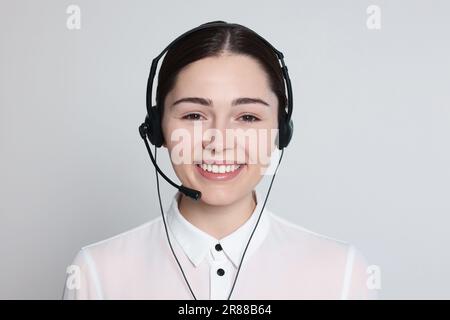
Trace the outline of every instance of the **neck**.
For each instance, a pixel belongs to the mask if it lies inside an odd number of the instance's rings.
[[[207,233],[218,240],[230,234],[246,222],[251,216],[256,206],[256,200],[252,192],[246,196],[231,204],[222,206],[210,205],[201,201],[196,201],[181,194],[181,198],[178,205],[180,212],[186,220],[201,230]]]

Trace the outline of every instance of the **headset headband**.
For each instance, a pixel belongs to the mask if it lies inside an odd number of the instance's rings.
[[[288,73],[288,69],[284,62],[284,55],[261,36],[252,30],[246,27],[239,24],[233,23],[228,23],[224,21],[214,21],[207,23],[203,24],[184,33],[179,36],[168,45],[157,57],[153,59],[151,66],[150,72],[147,85],[147,91],[146,100],[147,112],[149,115],[151,114],[150,109],[152,106],[152,95],[153,83],[156,72],[157,65],[162,56],[177,42],[182,38],[192,33],[202,29],[219,26],[238,26],[246,29],[253,33],[261,40],[270,48],[271,48],[281,62],[281,68],[286,85],[287,93],[287,105],[288,109],[287,112],[286,123],[289,123],[292,113],[292,100],[293,102],[291,82]]]

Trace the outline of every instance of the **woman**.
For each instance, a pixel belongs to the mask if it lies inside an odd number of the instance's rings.
[[[206,28],[201,28],[181,38],[168,50],[159,72],[156,96],[157,105],[161,105],[160,120],[163,139],[162,146],[168,150],[174,171],[184,186],[201,192],[201,199],[195,200],[178,191],[174,195],[170,206],[163,216],[119,235],[84,247],[79,251],[70,267],[64,294],[65,299],[258,299],[362,299],[377,298],[376,292],[367,288],[367,264],[361,253],[350,244],[312,232],[283,219],[265,207],[265,200],[256,188],[268,168],[268,163],[259,155],[266,154],[271,158],[279,138],[269,134],[250,136],[254,139],[238,139],[245,132],[272,132],[280,127],[286,113],[287,98],[283,74],[275,52],[251,30],[236,24],[214,23]],[[184,137],[180,148],[180,135]],[[226,135],[230,130],[234,135]]]

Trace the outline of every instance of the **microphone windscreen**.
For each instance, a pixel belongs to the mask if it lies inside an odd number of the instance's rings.
[[[199,200],[201,197],[201,193],[200,191],[185,187],[186,186],[181,185],[179,188],[180,192],[181,192],[187,196],[195,200]]]

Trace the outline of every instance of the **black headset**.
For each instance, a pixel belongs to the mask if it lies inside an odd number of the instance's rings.
[[[153,59],[147,84],[146,102],[147,112],[144,123],[139,126],[139,133],[144,142],[152,162],[156,170],[157,188],[161,212],[164,224],[166,234],[170,248],[181,271],[187,285],[194,299],[197,299],[188,281],[181,265],[175,253],[171,243],[163,211],[160,194],[159,185],[158,173],[169,183],[185,195],[195,200],[201,199],[201,192],[175,183],[163,173],[157,164],[156,159],[156,148],[162,147],[164,140],[161,124],[161,113],[162,107],[158,103],[152,107],[152,88],[158,62],[165,53],[177,42],[182,38],[192,33],[202,29],[219,26],[238,26],[246,29],[252,32],[270,48],[274,51],[281,63],[281,69],[286,84],[287,92],[287,112],[285,105],[284,111],[279,118],[278,136],[276,140],[278,149],[282,152],[273,176],[259,216],[254,228],[248,241],[241,259],[228,299],[230,298],[235,286],[244,257],[257,226],[259,222],[270,192],[277,171],[282,159],[284,153],[284,149],[289,143],[292,137],[293,131],[293,123],[291,118],[293,107],[292,89],[287,67],[284,62],[282,53],[273,47],[269,42],[252,30],[239,24],[232,23],[228,23],[224,21],[212,21],[201,25],[182,34],[169,44],[157,57]],[[155,146],[155,156],[154,158],[146,138]]]
[[[176,43],[181,39],[192,33],[202,29],[219,26],[238,26],[246,29],[253,33],[260,39],[270,48],[274,51],[281,63],[282,74],[286,84],[287,92],[287,113],[284,107],[284,111],[279,118],[279,122],[278,135],[276,140],[278,149],[282,150],[290,143],[293,133],[293,123],[291,118],[293,109],[293,100],[292,89],[287,67],[284,62],[284,55],[270,44],[269,42],[252,30],[239,24],[232,23],[228,23],[224,21],[212,21],[201,25],[184,33],[171,42],[157,57],[153,59],[147,84],[146,101],[147,114],[144,123],[140,125],[139,130],[141,137],[145,140],[150,157],[158,172],[162,175],[165,180],[178,189],[184,194],[196,200],[201,197],[201,192],[181,185],[177,185],[160,170],[147,144],[146,135],[154,146],[158,148],[162,146],[164,141],[161,124],[161,113],[162,107],[158,103],[152,107],[152,92],[154,77],[155,79],[157,65],[162,56]]]
[[[293,123],[291,119],[293,106],[292,89],[287,67],[284,62],[284,58],[283,54],[272,46],[269,42],[252,30],[238,24],[227,23],[223,21],[215,21],[203,24],[181,35],[169,44],[153,61],[151,67],[147,85],[147,93],[146,97],[147,115],[145,120],[145,124],[148,129],[147,134],[151,143],[157,147],[161,147],[164,142],[161,126],[161,111],[162,107],[158,104],[152,107],[152,91],[154,78],[156,74],[157,65],[161,57],[176,43],[181,39],[192,33],[202,29],[219,26],[239,26],[252,32],[270,48],[275,52],[282,65],[281,69],[286,83],[287,91],[287,105],[288,111],[283,113],[279,122],[279,134],[277,144],[278,148],[281,149],[287,146],[292,138],[293,130]]]

